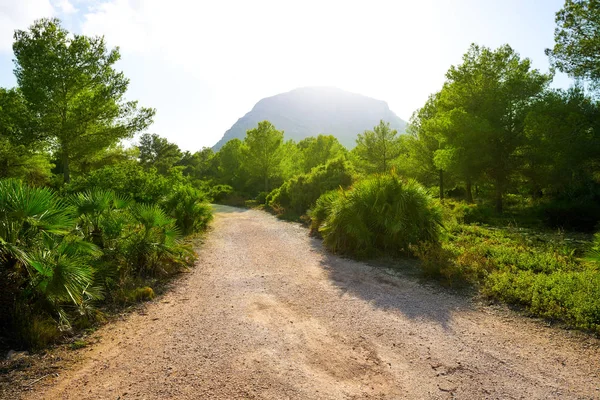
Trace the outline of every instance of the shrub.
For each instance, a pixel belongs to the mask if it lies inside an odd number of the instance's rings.
[[[347,191],[339,190],[333,195],[329,194],[312,213],[317,220],[323,215],[317,215],[323,210],[326,216],[318,229],[323,237],[325,245],[332,251],[362,257],[375,255],[376,253],[391,254],[410,254],[410,247],[423,242],[437,243],[441,221],[441,212],[424,188],[414,180],[405,181],[394,174],[378,175],[360,181]]]
[[[320,196],[324,193],[341,187],[346,188],[352,183],[353,177],[353,171],[350,163],[342,157],[331,160],[323,165],[318,166],[312,169],[310,173],[299,175],[287,181],[280,187],[271,192],[267,198],[267,203],[271,208],[279,210],[282,213],[288,213],[300,216],[306,213],[308,209],[312,207]]]
[[[152,300],[155,296],[153,289],[147,286],[144,287],[138,288],[137,288],[133,290],[131,294],[131,298],[133,302],[147,301]]]
[[[338,191],[330,191],[325,193],[318,198],[314,207],[309,210],[308,214],[310,218],[311,222],[310,227],[310,234],[316,236],[320,235],[319,229],[323,224],[328,216],[331,212],[331,208],[334,202],[338,198],[339,194]]]
[[[505,271],[492,273],[487,280],[483,288],[483,293],[510,303],[522,305],[534,314],[545,318],[561,320],[581,329],[592,330],[600,333],[600,275],[597,271],[586,270],[581,272],[565,271],[558,271],[548,274],[536,274],[531,271],[523,271],[513,272]]]
[[[461,270],[454,261],[456,256],[449,248],[438,243],[427,242],[423,242],[411,247],[412,254],[420,260],[420,265],[426,277],[437,278],[441,278],[448,282],[458,281],[457,282],[468,280],[463,276],[465,271]]]
[[[125,250],[128,270],[136,275],[150,277],[167,275],[174,270],[186,265],[185,253],[192,252],[179,242],[180,232],[176,225],[176,220],[170,217],[159,207],[155,205],[136,204],[132,209],[132,214],[135,224],[130,227],[129,239]]]
[[[0,180],[0,275],[3,279],[0,283],[0,290],[11,294],[8,297],[27,310],[27,315],[40,315],[51,316],[65,326],[69,326],[69,319],[65,309],[67,305],[84,313],[87,302],[103,297],[101,291],[94,286],[94,270],[91,263],[100,255],[93,244],[81,241],[79,237],[70,234],[75,227],[75,219],[71,209],[56,193],[48,189],[30,187],[17,180]],[[11,318],[2,316],[5,321]]]
[[[72,183],[68,185],[67,191],[71,193],[75,193],[87,190],[93,188],[114,191],[117,195],[133,199],[138,203],[155,204],[161,201],[169,195],[174,187],[186,184],[187,182],[180,171],[175,169],[167,176],[159,174],[154,168],[145,169],[140,165],[132,163],[122,163],[109,166],[93,171],[88,176],[75,178]]]
[[[511,304],[522,306],[534,315],[554,320],[561,320],[580,329],[600,331],[600,273],[596,266],[575,257],[575,250],[563,240],[561,236],[547,234],[543,236],[523,229],[495,228],[455,224],[450,226],[440,246],[419,246],[415,251],[426,274],[448,281],[462,280],[477,285],[485,296]],[[588,253],[589,261],[595,261],[600,242],[600,237]]]
[[[269,193],[262,191],[264,192],[259,192],[255,199],[256,203],[260,205],[265,205],[268,194]]]
[[[228,185],[219,184],[214,186],[210,187],[208,194],[209,200],[210,198],[212,202],[219,203],[227,197],[233,193],[233,188]]]
[[[205,200],[205,195],[199,191],[189,186],[179,186],[163,203],[163,207],[170,216],[175,218],[176,224],[182,234],[187,235],[205,230],[212,219],[212,208]]]
[[[18,315],[16,322],[16,331],[17,341],[24,347],[34,350],[40,350],[58,341],[64,334],[59,328],[55,320],[48,315],[38,314],[32,314],[26,313],[23,315]]]
[[[491,207],[483,205],[466,203],[466,202],[450,200],[443,200],[444,208],[451,216],[455,218],[458,223],[472,224],[473,223],[489,224],[491,222],[494,215],[494,211]]]

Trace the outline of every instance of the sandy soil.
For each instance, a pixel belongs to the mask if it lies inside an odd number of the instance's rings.
[[[429,399],[503,399],[600,398],[600,346],[595,338],[545,326],[540,322],[473,303],[469,299],[385,270],[330,255],[298,225],[282,222],[265,213],[218,206],[213,230],[201,248],[198,266],[163,297],[148,305],[145,312],[105,326],[96,333],[99,343],[83,350],[81,361],[56,378],[43,379],[27,397],[34,399],[337,399]]]

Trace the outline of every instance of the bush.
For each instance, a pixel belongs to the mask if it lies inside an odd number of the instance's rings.
[[[478,204],[470,204],[465,202],[446,199],[443,203],[445,211],[459,223],[470,224],[476,223],[487,224],[491,223],[495,214],[494,210],[489,206]]]
[[[158,206],[137,204],[131,209],[134,223],[131,227],[125,251],[125,258],[130,272],[137,276],[147,277],[166,276],[189,264],[189,259],[193,254],[193,250],[179,242],[180,231],[177,227],[175,219],[171,218]]]
[[[348,190],[341,190],[328,195],[311,213],[314,223],[323,237],[325,245],[334,252],[362,257],[378,254],[410,254],[410,247],[423,242],[437,243],[441,224],[441,211],[422,186],[413,180],[406,181],[393,174],[377,175],[358,182]]]
[[[308,209],[315,205],[316,200],[324,193],[339,188],[346,188],[352,183],[353,177],[353,170],[350,163],[341,157],[329,161],[327,164],[318,166],[312,169],[310,173],[297,176],[287,181],[280,187],[272,191],[267,197],[267,204],[273,209],[277,210],[281,213],[287,213],[300,216],[306,213]]]
[[[92,172],[87,176],[74,179],[72,183],[67,186],[66,190],[71,193],[75,193],[87,190],[91,188],[107,190],[111,190],[120,196],[130,198],[139,203],[155,204],[165,199],[171,192],[174,187],[185,185],[187,182],[180,171],[175,169],[167,176],[159,174],[154,168],[146,169],[137,164],[122,163],[114,165],[107,166]]]
[[[163,204],[163,208],[171,217],[175,218],[176,224],[182,234],[187,235],[205,230],[212,219],[212,207],[205,201],[206,197],[204,194],[190,186],[180,186],[171,194]]]
[[[233,192],[233,188],[228,185],[219,184],[213,186],[209,188],[208,196],[211,201],[215,203],[219,203],[223,201],[226,197],[230,196]]]
[[[420,259],[422,268],[427,275],[453,282],[462,280],[477,285],[486,297],[521,306],[534,315],[554,320],[560,320],[580,329],[600,331],[600,273],[595,265],[575,257],[576,249],[567,244],[560,235],[542,235],[522,229],[503,229],[455,224],[450,226],[440,246],[420,246],[414,251]],[[595,261],[600,244],[600,238],[588,253],[589,261]]]
[[[265,205],[267,199],[268,193],[263,191],[264,192],[259,192],[255,199],[256,203],[260,205]]]
[[[482,291],[489,296],[495,297],[509,303],[519,304],[525,307],[534,314],[545,318],[565,321],[573,326],[581,329],[592,330],[600,333],[600,275],[597,271],[587,270],[581,272],[563,271],[558,271],[548,274],[537,274],[531,271],[506,272],[493,272],[486,281]]]

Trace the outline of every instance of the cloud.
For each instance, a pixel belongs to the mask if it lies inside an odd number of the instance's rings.
[[[61,14],[66,15],[73,14],[77,12],[78,11],[76,7],[68,0],[55,0],[54,3],[56,7],[57,7]]]
[[[26,29],[36,19],[55,15],[55,10],[49,0],[0,0],[0,53],[8,52],[9,54],[12,50],[13,36],[14,30],[19,29]],[[67,2],[67,0],[62,1]]]

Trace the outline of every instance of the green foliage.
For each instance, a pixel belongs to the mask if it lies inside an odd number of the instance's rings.
[[[263,188],[265,192],[270,191],[271,187],[270,180],[280,172],[282,152],[280,150],[283,140],[283,132],[276,130],[274,126],[268,121],[263,121],[259,123],[257,128],[248,130],[244,143],[244,161],[248,169],[251,178],[253,178],[264,184]]]
[[[77,340],[72,343],[69,346],[71,350],[76,350],[87,347],[88,345],[88,343],[86,341],[82,340]]]
[[[130,303],[134,303],[142,301],[148,301],[152,300],[155,296],[155,294],[152,288],[146,286],[146,287],[137,288],[130,292]]]
[[[506,272],[496,272],[490,275],[483,289],[483,293],[507,302],[524,306],[533,314],[541,317],[563,321],[577,328],[600,332],[600,274],[596,271],[588,270],[586,271],[558,271],[547,274],[536,274],[530,271]]]
[[[587,252],[586,256],[588,261],[589,261],[593,262],[600,266],[600,233],[596,233],[590,247]]]
[[[131,228],[131,237],[127,245],[126,254],[129,270],[140,276],[153,276],[167,273],[167,268],[176,263],[179,249],[178,242],[180,232],[176,225],[176,220],[170,217],[157,205],[136,204],[131,211],[134,222]]]
[[[320,219],[318,214],[325,208],[327,215],[320,226],[319,231],[323,237],[325,245],[334,252],[364,257],[372,256],[378,253],[392,254],[410,254],[410,247],[423,242],[437,242],[441,223],[441,212],[422,186],[413,180],[406,181],[393,174],[374,176],[358,182],[347,191],[339,190],[335,196],[328,194],[325,201],[318,203],[315,211],[311,214],[314,219]]]
[[[560,90],[548,91],[531,105],[525,123],[526,140],[519,152],[522,163],[520,171],[526,179],[525,183],[531,196],[538,198],[545,196],[559,197],[566,196],[574,197],[576,191],[589,192],[589,184],[595,180],[594,176],[598,171],[598,157],[600,146],[596,132],[600,118],[600,111],[596,101],[586,95],[581,88],[575,87],[566,91]]]
[[[440,169],[452,171],[464,180],[468,193],[467,198],[471,201],[470,184],[479,178],[479,174],[483,171],[495,187],[496,210],[502,213],[504,196],[511,176],[517,168],[520,160],[516,153],[525,140],[524,130],[527,106],[529,102],[544,91],[550,81],[551,77],[531,68],[531,61],[520,57],[510,46],[506,45],[494,50],[473,45],[463,57],[462,64],[450,68],[446,75],[447,80],[436,101],[437,110],[433,117],[426,121],[426,129],[431,130],[443,146],[434,153],[434,163]]]
[[[259,192],[255,199],[256,203],[261,205],[265,205],[267,203],[267,199],[268,193],[266,192]]]
[[[281,213],[290,213],[299,216],[304,215],[308,209],[312,207],[320,196],[326,192],[338,188],[347,188],[352,183],[353,177],[353,169],[349,162],[342,158],[339,158],[328,161],[325,165],[320,165],[312,169],[310,173],[297,176],[287,181],[280,187],[271,192],[268,197],[268,205],[272,208],[277,210]]]
[[[523,229],[497,229],[486,227],[464,225],[450,222],[446,224],[448,229],[440,245],[419,245],[415,250],[427,275],[443,279],[448,282],[468,282],[478,286],[483,294],[491,298],[524,307],[533,315],[565,322],[580,329],[600,331],[600,274],[598,268],[575,256],[580,250],[562,237],[555,234],[544,235]],[[596,245],[587,254],[591,261],[597,260]]]
[[[42,310],[57,317],[64,326],[69,324],[65,309],[66,305],[78,308],[81,312],[85,311],[86,302],[102,298],[101,291],[94,287],[94,271],[90,264],[98,254],[94,245],[80,241],[77,237],[68,235],[76,222],[68,206],[52,190],[41,188],[31,188],[16,180],[0,180],[0,266],[3,277],[2,289],[10,293],[24,305]]]
[[[0,136],[0,178],[14,178],[21,179],[31,184],[39,186],[47,184],[51,181],[51,171],[53,167],[48,154],[42,151],[35,151],[29,146],[15,144],[5,138]]]
[[[62,198],[50,189],[30,187],[16,180],[0,180],[0,285],[2,299],[13,303],[13,308],[0,308],[3,320],[9,321],[12,331],[21,343],[36,348],[42,347],[60,336],[55,332],[71,325],[84,326],[97,319],[96,304],[102,300],[112,301],[120,299],[119,290],[133,280],[167,276],[191,264],[195,257],[192,248],[180,241],[180,231],[196,232],[205,228],[212,215],[201,194],[190,187],[178,187],[163,205],[174,218],[170,218],[158,205],[141,205],[112,191],[94,188]],[[141,292],[129,299],[148,298]],[[49,329],[49,321],[53,321],[55,329]]]
[[[180,162],[182,154],[179,148],[176,144],[168,142],[168,140],[156,134],[143,134],[138,145],[140,163],[145,169],[154,168],[160,175],[166,175],[171,170],[173,166]]]
[[[440,94],[435,94],[430,96],[425,105],[420,109],[415,112],[411,118],[406,135],[402,135],[399,139],[400,157],[394,161],[397,171],[406,176],[414,178],[425,185],[432,186],[437,185],[440,189],[440,198],[444,199],[444,185],[448,183],[449,174],[434,161],[436,152],[442,149],[443,145],[440,140],[428,126],[428,121],[432,120],[438,111],[436,101]]]
[[[238,139],[234,139],[227,142],[214,156],[217,170],[218,179],[219,183],[229,185],[238,191],[245,189],[248,179],[248,173],[247,169],[244,165],[244,143]]]
[[[215,185],[209,188],[208,197],[212,202],[219,203],[234,192],[232,186],[219,184],[220,185]]]
[[[189,186],[183,186],[176,189],[163,204],[163,207],[171,217],[175,218],[177,226],[183,235],[187,235],[199,232],[205,230],[212,218],[212,210],[210,206],[206,201],[205,195],[199,191]]]
[[[344,156],[347,152],[343,145],[333,135],[319,135],[316,137],[309,137],[298,142],[297,147],[300,151],[302,156],[302,173],[308,173],[315,167],[325,164],[330,160]]]
[[[183,167],[183,175],[191,178],[193,183],[195,182],[217,177],[218,173],[217,159],[212,149],[206,147],[201,150],[192,154],[192,153],[185,151],[176,165]]]
[[[130,198],[140,203],[158,203],[168,196],[174,186],[184,185],[187,182],[179,170],[171,171],[166,175],[162,175],[157,173],[156,169],[151,168],[147,170],[138,164],[131,162],[107,166],[91,172],[87,177],[78,177],[66,188],[70,192],[78,192],[91,188],[95,188],[113,191],[120,196]]]
[[[389,124],[381,120],[379,125],[374,127],[373,131],[366,131],[358,136],[356,142],[356,146],[353,151],[358,157],[362,161],[361,164],[367,173],[382,173],[387,172],[391,169],[393,162],[400,154],[401,149],[399,140],[397,136],[398,132],[391,129]]]
[[[594,0],[566,0],[563,8],[556,13],[556,27],[554,35],[555,43],[553,49],[547,49],[546,53],[550,58],[552,65],[564,72],[574,77],[588,79],[597,84],[600,77],[600,4]]]
[[[27,31],[17,30],[14,35],[15,73],[19,87],[26,101],[27,107],[39,127],[61,158],[61,165],[65,183],[70,182],[70,161],[85,158],[149,126],[155,111],[151,109],[137,108],[136,102],[125,102],[123,98],[129,83],[123,73],[115,71],[113,67],[120,57],[118,49],[108,50],[102,37],[90,37],[70,33],[62,27],[58,19],[42,19],[35,22]]]
[[[491,223],[495,214],[493,209],[485,205],[448,200],[444,200],[444,205],[447,210],[457,222],[467,224],[475,224],[473,223],[487,224]]]
[[[15,317],[12,322],[14,326],[13,329],[21,345],[33,350],[42,350],[52,344],[56,343],[64,334],[59,328],[55,320],[46,315],[31,314],[30,310],[25,308],[15,310]]]

